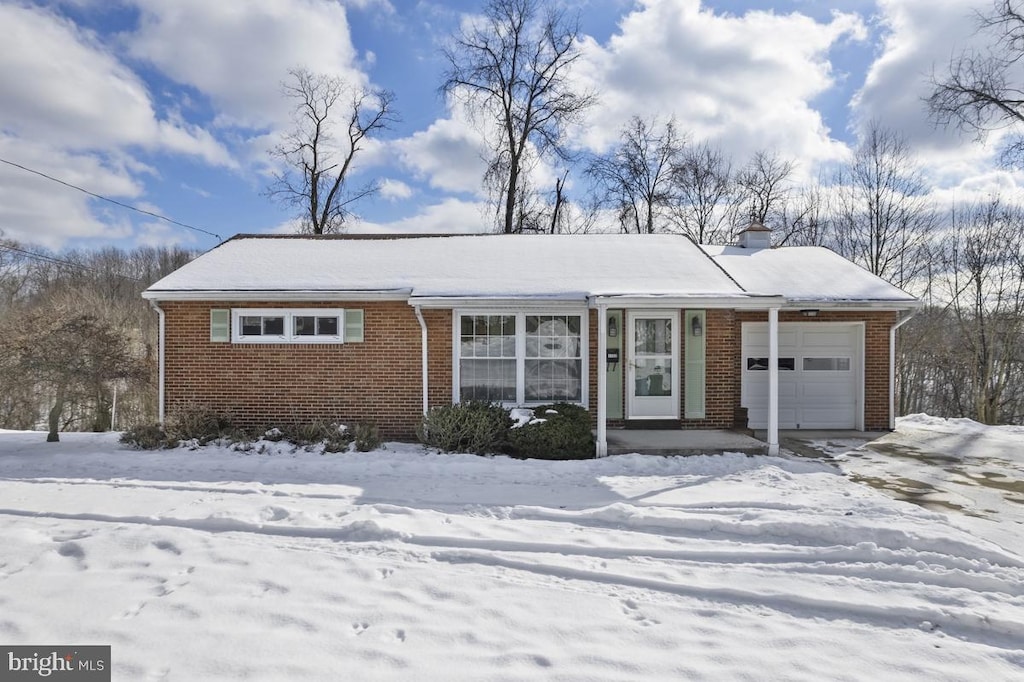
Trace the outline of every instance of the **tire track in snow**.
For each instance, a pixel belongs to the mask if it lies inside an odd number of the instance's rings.
[[[687,562],[694,565],[767,566],[810,574],[843,576],[880,582],[929,584],[938,587],[1000,593],[1013,597],[1024,595],[1024,580],[1010,567],[994,565],[986,559],[973,559],[937,552],[896,551],[867,543],[836,545],[827,548],[745,544],[724,550],[688,549],[662,549],[646,547],[604,547],[451,536],[417,535],[389,529],[372,520],[359,520],[337,527],[313,527],[260,524],[223,517],[184,519],[165,517],[118,516],[89,513],[40,512],[0,508],[0,515],[179,528],[208,533],[237,533],[340,542],[366,543],[396,541],[412,546],[470,551],[505,552],[601,559],[643,559]],[[936,567],[944,569],[945,573],[935,572]]]
[[[803,595],[759,592],[754,590],[734,587],[705,587],[608,572],[522,561],[474,551],[453,550],[433,552],[432,556],[435,560],[453,564],[470,564],[500,568],[569,581],[582,581],[618,587],[628,587],[661,594],[744,607],[765,607],[799,618],[819,618],[860,622],[875,628],[881,624],[895,630],[933,626],[952,636],[979,644],[1014,651],[1020,651],[1020,643],[1024,638],[1024,622],[982,615],[966,608],[958,609],[950,606],[912,605],[895,606],[870,603],[854,603]]]

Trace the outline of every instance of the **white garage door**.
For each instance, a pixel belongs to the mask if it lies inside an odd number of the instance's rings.
[[[779,429],[858,429],[862,370],[863,326],[840,323],[779,323]],[[768,323],[742,323],[742,405],[747,406],[750,428],[768,428]]]

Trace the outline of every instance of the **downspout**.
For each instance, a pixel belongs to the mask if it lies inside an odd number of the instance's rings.
[[[778,357],[778,326],[779,308],[773,306],[769,311],[769,364],[768,368],[769,380],[769,397],[768,432],[768,455],[779,455],[778,407],[779,401],[778,390],[779,380]]]
[[[165,318],[165,312],[159,305],[156,300],[150,300],[150,306],[157,312],[159,320],[158,347],[158,422],[163,425],[165,417],[165,331],[166,327]]]
[[[917,309],[912,309],[900,317],[894,325],[890,328],[889,341],[889,429],[894,431],[896,427],[895,422],[896,417],[895,412],[895,361],[896,331],[918,313]]]
[[[596,457],[604,457],[608,455],[607,440],[607,309],[607,305],[599,305],[597,309],[598,320],[597,379],[597,428]]]
[[[421,334],[422,390],[423,414],[426,415],[429,408],[429,401],[428,360],[428,333],[426,324],[420,305],[413,305],[415,314],[420,326]]]

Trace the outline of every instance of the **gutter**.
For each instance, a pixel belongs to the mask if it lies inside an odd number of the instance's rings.
[[[421,329],[422,397],[423,406],[422,410],[424,415],[428,413],[429,405],[428,356],[428,333],[426,325],[420,305],[413,305],[415,314]]]
[[[147,300],[176,301],[305,301],[405,301],[410,297],[412,289],[376,290],[325,290],[305,289],[283,290],[179,290],[148,289],[142,293],[142,297]]]
[[[889,372],[889,426],[890,430],[896,430],[895,422],[896,418],[895,411],[895,361],[896,331],[916,315],[919,309],[914,308],[902,315],[890,329],[889,338],[889,349],[890,353]]]
[[[165,311],[161,308],[156,300],[150,300],[150,306],[157,312],[159,320],[158,347],[158,422],[162,425],[165,419],[165,340],[166,332]]]

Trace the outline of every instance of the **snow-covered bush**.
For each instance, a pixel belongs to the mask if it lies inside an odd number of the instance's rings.
[[[178,441],[193,441],[199,445],[204,445],[218,438],[234,436],[237,431],[234,427],[231,416],[202,405],[193,404],[173,411],[165,421],[164,427],[169,438]]]
[[[179,441],[170,438],[159,424],[138,424],[123,432],[119,439],[120,443],[136,449],[151,450],[165,448],[175,448]]]
[[[340,452],[347,451],[353,439],[352,435],[346,426],[323,420],[319,420],[300,424],[282,425],[276,429],[281,435],[281,440],[285,440],[297,446],[305,447],[323,444],[325,452]]]
[[[555,460],[574,459],[587,459],[595,456],[595,445],[588,411],[580,406],[567,403],[558,403],[534,408],[534,419],[510,430],[509,438],[512,455],[517,457]]]
[[[357,423],[353,431],[353,441],[355,445],[355,449],[360,452],[366,452],[371,451],[379,447],[381,443],[379,431],[374,421],[362,421]]]
[[[427,445],[448,452],[459,452],[479,454],[492,454],[506,451],[509,431],[513,421],[508,410],[499,404],[480,401],[468,401],[452,405],[432,408],[424,417],[418,431],[419,439]]]

